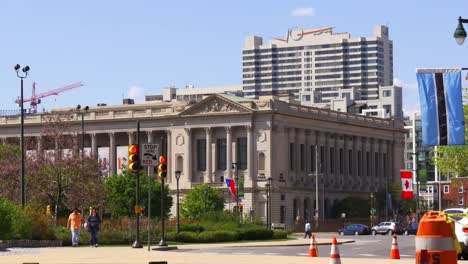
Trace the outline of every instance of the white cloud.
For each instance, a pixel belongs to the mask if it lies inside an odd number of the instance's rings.
[[[418,91],[418,86],[416,82],[414,83],[407,83],[402,80],[398,79],[394,79],[394,85],[402,87],[403,99],[403,107],[404,115],[407,116],[411,116],[416,112],[420,112],[419,96]]]
[[[133,86],[129,88],[127,92],[128,98],[134,99],[135,103],[144,103],[145,99],[145,94],[143,88],[138,86]]]
[[[292,11],[291,14],[292,16],[299,17],[307,17],[314,16],[315,14],[315,9],[310,7],[300,7],[302,8],[297,8]]]

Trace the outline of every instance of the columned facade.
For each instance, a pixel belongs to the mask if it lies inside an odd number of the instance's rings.
[[[120,158],[125,155],[128,144],[136,143],[136,129],[132,121],[138,115],[144,136],[140,138],[141,143],[158,143],[160,153],[168,156],[168,176],[166,182],[171,190],[176,190],[175,171],[181,171],[180,186],[182,196],[196,185],[205,184],[222,189],[226,199],[226,209],[232,209],[236,203],[225,184],[226,178],[232,178],[239,183],[240,200],[246,214],[250,211],[266,221],[266,185],[271,177],[272,223],[284,223],[289,229],[306,220],[311,220],[316,213],[323,219],[331,216],[334,203],[351,195],[369,197],[369,193],[384,188],[387,181],[396,180],[403,163],[402,157],[403,127],[400,121],[375,118],[289,104],[272,98],[265,100],[256,100],[218,95],[213,95],[192,106],[184,102],[138,105],[130,105],[101,108],[91,108],[85,115],[86,129],[85,152],[99,159],[110,175],[120,172],[125,165]],[[41,133],[40,115],[36,124],[31,121],[36,116],[29,116],[25,129],[27,136],[35,137],[34,151],[41,152],[55,147],[48,145]],[[0,142],[13,142],[18,138],[19,122],[0,117]],[[81,120],[75,119],[72,124],[72,128],[79,129]],[[318,190],[319,208],[316,208],[316,195]]]

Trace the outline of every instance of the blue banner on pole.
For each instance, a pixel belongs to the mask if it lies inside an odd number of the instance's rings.
[[[461,69],[417,69],[417,76],[421,109],[421,116],[423,146],[460,145],[465,145],[464,118],[462,98],[461,73]]]

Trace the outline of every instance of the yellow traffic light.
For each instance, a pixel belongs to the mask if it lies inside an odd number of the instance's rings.
[[[139,168],[139,155],[138,157],[139,150],[138,145],[134,144],[130,144],[128,148],[128,164],[127,168],[129,172],[137,172],[137,171]]]
[[[46,215],[48,216],[52,215],[52,212],[51,205],[47,205],[46,211]]]
[[[159,158],[158,173],[158,177],[161,179],[165,179],[167,175],[167,160],[166,156],[160,156]]]

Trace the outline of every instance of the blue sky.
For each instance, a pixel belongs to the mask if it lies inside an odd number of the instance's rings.
[[[417,98],[415,68],[446,67],[468,67],[468,44],[458,47],[452,36],[457,24],[458,15],[468,17],[468,1],[358,1],[333,0],[319,1],[292,0],[180,1],[176,0],[168,1],[46,1],[23,0],[19,1],[1,1],[0,7],[0,110],[17,109],[14,101],[19,94],[19,83],[12,66],[17,63],[31,66],[30,76],[25,81],[25,96],[30,95],[32,81],[37,82],[38,93],[83,80],[85,86],[54,97],[45,98],[39,109],[73,106],[78,104],[94,106],[98,103],[119,104],[122,98],[130,95],[157,94],[163,86],[174,85],[181,87],[190,84],[201,87],[241,84],[241,56],[244,37],[248,35],[271,36],[283,36],[289,27],[297,25],[307,28],[335,26],[335,32],[348,32],[355,36],[371,36],[375,24],[389,25],[391,38],[394,42],[394,76],[398,83],[404,85],[404,104],[406,109],[413,111],[417,109]]]

